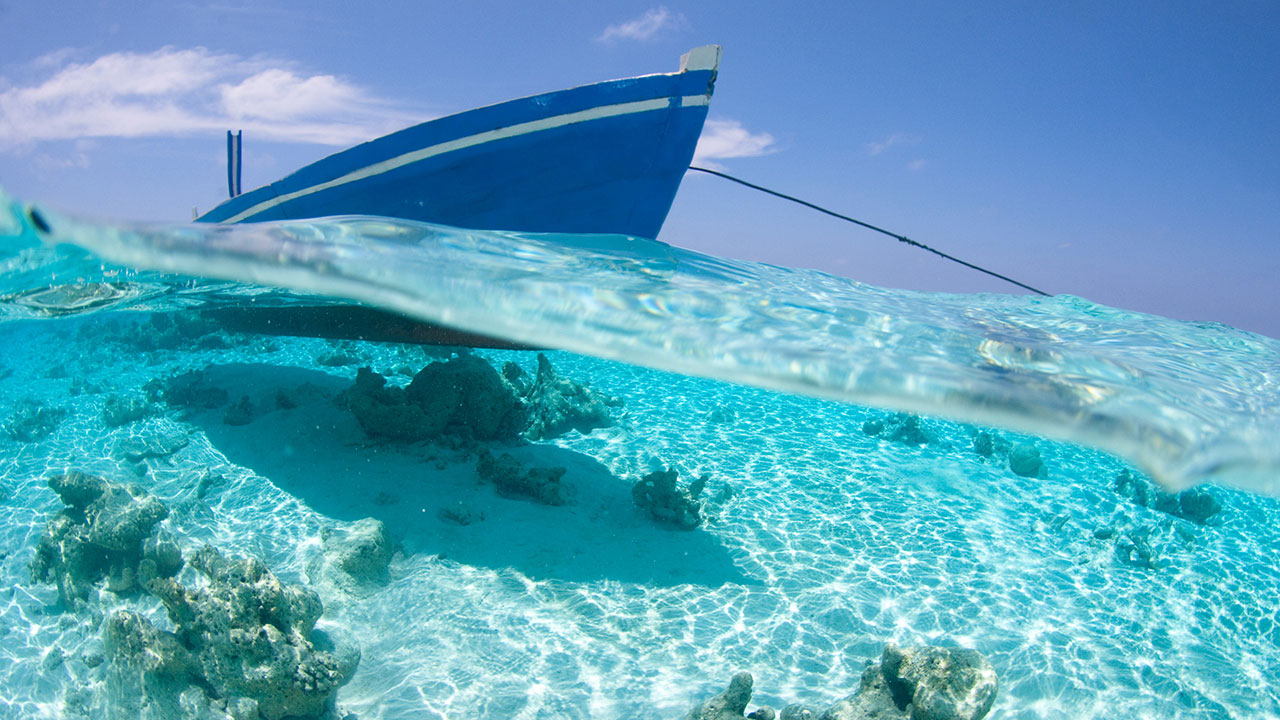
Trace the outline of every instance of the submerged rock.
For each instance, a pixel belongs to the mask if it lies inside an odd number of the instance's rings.
[[[364,518],[348,526],[327,530],[323,536],[325,565],[328,572],[338,571],[358,584],[373,585],[384,585],[390,580],[389,567],[395,547],[384,522],[373,518]]]
[[[994,452],[994,447],[993,436],[987,432],[978,432],[973,439],[973,451],[977,454],[983,457],[991,457]]]
[[[538,366],[535,380],[523,394],[529,405],[528,425],[523,434],[531,440],[552,439],[573,430],[585,435],[597,428],[610,427],[613,422],[609,408],[620,406],[620,401],[597,392],[582,384],[560,377],[544,354],[539,353],[537,357]],[[510,381],[512,374],[504,365],[504,370]],[[518,383],[523,377],[516,373],[515,379]]]
[[[241,426],[249,424],[253,419],[255,414],[255,410],[248,396],[242,396],[239,401],[227,408],[223,415],[223,422],[228,425],[237,426]]]
[[[880,663],[881,673],[896,704],[901,710],[910,705],[909,717],[913,720],[977,720],[985,716],[993,705],[998,689],[998,682],[994,670],[983,656],[975,650],[937,647],[917,647],[900,649],[890,643],[883,652]]]
[[[650,473],[634,484],[632,488],[633,500],[637,506],[645,510],[656,520],[683,530],[692,530],[701,523],[701,508],[698,499],[709,477],[704,475],[691,483],[688,489],[682,489],[677,485],[678,473],[674,468]]]
[[[51,581],[56,584],[62,603],[71,605],[86,598],[95,584],[105,579],[107,589],[119,593],[135,590],[150,578],[174,576],[183,564],[176,543],[156,526],[168,516],[168,510],[160,501],[138,488],[113,484],[95,476],[74,471],[49,478],[49,484],[67,507],[49,520],[37,547],[31,570],[36,581]]]
[[[752,695],[753,677],[749,672],[740,672],[733,677],[725,691],[691,709],[685,716],[685,720],[730,720],[746,718],[745,711]]]
[[[1115,491],[1125,497],[1132,503],[1149,508],[1202,525],[1208,525],[1210,520],[1222,510],[1221,502],[1208,490],[1201,487],[1192,488],[1176,493],[1167,492],[1145,477],[1124,469],[1117,476],[1114,482]]]
[[[440,508],[437,512],[437,517],[443,521],[461,526],[466,526],[484,520],[483,512],[476,511],[464,502],[459,501],[450,505]]]
[[[151,407],[144,398],[135,396],[110,395],[104,403],[102,413],[103,423],[109,427],[119,427],[142,419],[151,413]]]
[[[207,585],[190,590],[173,579],[158,578],[148,583],[148,590],[163,602],[175,632],[156,630],[143,619],[114,616],[107,640],[115,662],[140,668],[145,673],[171,682],[154,682],[149,686],[156,691],[175,692],[174,679],[185,679],[198,692],[246,707],[256,706],[257,715],[268,720],[318,717],[331,710],[335,692],[355,670],[349,657],[343,663],[332,652],[317,648],[310,638],[323,607],[316,593],[302,587],[283,584],[257,558],[227,558],[208,545],[190,556],[188,563],[206,577]]]
[[[446,433],[476,440],[508,440],[517,438],[528,422],[525,403],[491,365],[477,356],[465,355],[442,362],[434,362],[422,369],[405,389],[387,387],[385,377],[367,368],[360,368],[354,385],[342,394],[341,399],[370,437],[402,441],[431,441]]]
[[[856,692],[836,702],[823,711],[799,703],[786,706],[776,717],[780,720],[980,720],[990,711],[998,691],[998,681],[993,669],[983,656],[975,650],[935,647],[898,648],[890,643],[885,649],[879,661],[868,665],[862,675]],[[763,707],[747,716],[743,715],[752,693],[752,676],[746,672],[735,675],[728,690],[693,708],[686,716],[686,720],[727,720],[743,717],[772,720],[776,716],[771,708]]]
[[[47,406],[42,402],[30,399],[23,399],[16,403],[13,411],[0,426],[0,431],[12,439],[21,442],[35,442],[53,433],[61,424],[67,414],[67,409]]]
[[[865,421],[862,426],[862,432],[866,435],[874,437],[883,437],[891,441],[906,445],[915,446],[926,444],[930,442],[930,436],[921,428],[918,416],[906,413],[897,413],[887,419],[874,419]]]
[[[368,368],[359,368],[354,385],[342,393],[341,400],[357,420],[366,434],[373,438],[406,441],[432,440],[442,432],[448,419],[448,415],[434,408],[431,414],[419,404],[409,400],[403,390],[386,387],[386,378]]]
[[[407,400],[421,407],[427,414],[446,417],[445,429],[455,433],[464,432],[476,440],[503,440],[516,438],[527,425],[527,412],[524,402],[517,396],[514,390],[490,364],[478,356],[464,355],[444,362],[433,362],[422,369],[404,391]]]
[[[562,467],[536,467],[526,470],[510,455],[506,453],[496,457],[486,449],[482,449],[478,455],[476,470],[481,479],[494,484],[501,495],[527,498],[539,503],[549,505],[565,505],[571,493],[571,487],[561,481],[568,470]]]
[[[1010,470],[1019,475],[1026,477],[1037,477],[1042,469],[1042,460],[1039,450],[1033,443],[1017,443],[1010,448],[1009,457]]]

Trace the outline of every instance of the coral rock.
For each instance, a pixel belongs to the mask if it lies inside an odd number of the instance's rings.
[[[701,511],[697,498],[707,482],[707,477],[703,476],[691,483],[688,490],[681,489],[677,484],[678,472],[674,469],[653,471],[632,486],[633,500],[637,506],[645,510],[656,520],[683,530],[692,530],[701,523]]]
[[[890,643],[881,656],[881,671],[892,695],[901,708],[904,699],[911,705],[910,720],[978,720],[988,713],[995,700],[998,684],[995,672],[983,656],[974,650],[933,647],[924,647],[900,649]]]
[[[723,692],[690,710],[685,716],[685,720],[727,720],[742,719],[752,694],[753,678],[749,672],[740,672],[733,677],[728,688]]]
[[[1125,469],[1115,479],[1114,486],[1117,492],[1135,504],[1143,506],[1202,525],[1207,525],[1211,519],[1222,510],[1221,504],[1211,492],[1204,488],[1193,488],[1177,493],[1170,493],[1160,488],[1150,481]]]
[[[0,426],[0,431],[11,438],[21,442],[34,442],[50,435],[58,428],[67,414],[67,409],[46,406],[41,402],[29,399],[24,399],[16,403],[14,410]]]
[[[560,377],[544,354],[539,353],[537,357],[538,366],[536,378],[524,395],[530,406],[528,426],[524,435],[531,440],[556,438],[574,429],[584,435],[597,428],[610,427],[613,422],[609,409],[620,404],[618,400],[608,397],[574,381]]]
[[[151,407],[143,397],[112,395],[107,398],[103,405],[102,415],[103,423],[109,427],[118,427],[129,424],[148,416],[151,412]]]
[[[285,717],[318,717],[332,706],[334,691],[347,680],[354,667],[340,662],[332,653],[316,648],[310,637],[323,608],[315,592],[296,586],[283,584],[256,558],[227,558],[208,546],[191,555],[188,563],[208,578],[207,586],[192,590],[170,579],[155,579],[147,587],[165,606],[176,629],[172,636],[191,657],[197,686],[210,689],[216,698],[246,698],[256,703],[258,714],[267,720],[278,720]],[[143,646],[157,637],[145,631],[138,635]]]
[[[36,581],[54,581],[64,604],[86,599],[95,583],[104,580],[112,592],[124,592],[135,589],[140,579],[171,576],[181,568],[181,559],[173,542],[155,526],[169,514],[164,505],[138,488],[112,484],[98,477],[72,471],[49,479],[49,484],[67,507],[49,521],[37,547],[31,570]]]
[[[386,584],[389,580],[389,567],[394,549],[393,543],[384,522],[373,518],[365,518],[355,522],[348,528],[341,528],[330,531],[324,541],[326,564],[340,571],[357,582],[367,584]]]
[[[504,453],[496,458],[487,450],[481,450],[478,456],[476,470],[481,479],[494,484],[501,495],[527,498],[539,503],[549,505],[566,505],[572,490],[562,480],[567,471],[564,467],[545,468],[535,467],[526,471],[511,455]]]
[[[1037,477],[1041,470],[1042,464],[1040,452],[1035,445],[1028,443],[1017,443],[1011,449],[1009,455],[1010,470],[1019,475],[1026,477]]]
[[[465,428],[475,440],[515,439],[526,426],[527,414],[525,405],[512,388],[488,362],[474,355],[464,355],[445,362],[433,362],[417,374],[404,392],[409,401],[423,408],[428,415],[441,414],[447,418],[446,427],[456,432]]]

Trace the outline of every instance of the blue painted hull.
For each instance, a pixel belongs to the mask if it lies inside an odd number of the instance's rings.
[[[704,48],[702,58],[678,72],[611,81],[502,103],[426,122],[332,155],[271,184],[232,198],[198,219],[210,222],[253,222],[349,214],[382,215],[471,228],[564,233],[617,233],[653,239],[658,235],[701,133],[714,83],[720,49]]]

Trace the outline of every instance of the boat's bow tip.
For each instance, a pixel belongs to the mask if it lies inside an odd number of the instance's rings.
[[[702,70],[717,70],[721,55],[721,46],[713,44],[697,47],[687,52],[681,56],[679,72]]]

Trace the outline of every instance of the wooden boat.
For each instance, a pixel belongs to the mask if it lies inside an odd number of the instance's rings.
[[[613,233],[653,239],[658,235],[692,156],[706,116],[720,57],[720,46],[697,47],[682,57],[678,72],[613,80],[505,102],[426,122],[331,155],[271,184],[235,196],[197,219],[206,222],[253,222],[354,214],[388,216],[469,228],[562,233]],[[229,157],[229,169],[239,161]]]

